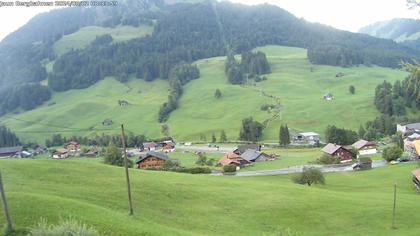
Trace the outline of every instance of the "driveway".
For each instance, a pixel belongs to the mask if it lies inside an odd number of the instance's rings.
[[[350,166],[353,164],[340,164],[338,165],[307,165],[295,166],[287,168],[271,170],[252,171],[238,172],[234,176],[242,177],[249,176],[258,176],[275,175],[290,174],[295,173],[302,172],[304,168],[308,168],[312,167],[320,169],[321,171],[326,173],[329,172],[340,172],[353,171],[352,167]],[[372,168],[376,168],[385,166],[387,161],[383,160],[374,160],[372,163]],[[211,175],[219,176],[223,175],[221,172],[219,173],[214,173]]]

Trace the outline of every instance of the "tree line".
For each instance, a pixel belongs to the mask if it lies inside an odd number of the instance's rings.
[[[268,62],[266,55],[261,51],[255,52],[247,51],[241,54],[241,63],[237,62],[233,54],[228,54],[225,64],[225,73],[228,77],[228,81],[232,84],[241,84],[245,83],[247,79],[262,80],[258,77],[261,75],[271,73],[271,68]]]
[[[3,125],[0,125],[0,148],[3,147],[11,147],[21,145],[21,143],[19,139],[16,135],[15,133],[14,133],[9,129]]]
[[[71,141],[75,141],[82,145],[95,146],[103,146],[101,147],[107,146],[111,143],[115,144],[118,147],[122,148],[121,135],[110,135],[106,134],[98,135],[94,137],[84,137],[80,136],[64,137],[60,134],[55,134],[50,138],[45,141],[45,145],[48,147],[53,147],[62,146],[67,143]],[[145,135],[135,135],[130,133],[125,137],[126,147],[134,148],[137,147],[141,148],[146,139]]]
[[[200,72],[196,65],[190,65],[183,63],[173,68],[170,73],[169,77],[170,93],[168,97],[168,101],[163,104],[160,108],[159,113],[159,122],[164,122],[168,119],[171,112],[175,110],[178,106],[178,101],[182,94],[183,90],[182,86],[186,84],[190,81],[199,78]]]

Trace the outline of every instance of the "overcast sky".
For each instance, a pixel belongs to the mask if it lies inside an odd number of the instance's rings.
[[[312,22],[317,22],[332,26],[336,28],[355,32],[361,27],[378,21],[387,20],[394,18],[420,18],[417,11],[407,9],[406,0],[230,0],[234,2],[240,2],[246,4],[258,4],[266,2],[283,8],[297,16]],[[45,7],[0,7],[0,40],[10,33],[16,30],[27,22],[31,18],[37,14],[51,10],[53,8]]]

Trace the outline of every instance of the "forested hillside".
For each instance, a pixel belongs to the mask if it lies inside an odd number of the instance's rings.
[[[418,39],[420,36],[420,20],[410,19],[397,18],[387,21],[383,21],[372,24],[364,27],[359,30],[359,32],[370,35],[375,37],[395,40],[396,42],[400,42],[414,40]]]
[[[313,24],[297,18],[280,8],[270,5],[248,6],[224,2],[218,3],[211,1],[192,1],[202,3],[175,3],[167,6],[163,0],[136,1],[128,0],[120,2],[117,8],[71,8],[57,10],[37,16],[26,25],[0,42],[0,66],[5,69],[0,71],[0,87],[20,86],[25,83],[35,83],[48,79],[48,88],[57,91],[88,87],[108,76],[113,76],[124,83],[131,75],[151,82],[157,78],[168,79],[170,70],[181,62],[189,63],[200,59],[246,52],[256,47],[271,44],[308,48],[308,58],[312,63],[340,66],[349,66],[363,64],[390,67],[398,67],[401,60],[408,60],[419,57],[419,51],[396,43],[390,40],[379,39],[369,36],[342,31],[318,24]],[[113,39],[102,35],[96,40],[91,41],[89,45],[78,50],[71,50],[63,55],[54,52],[54,44],[64,36],[76,32],[81,28],[90,25],[105,27],[112,27],[148,25],[153,27],[153,33],[148,36],[113,44]],[[0,107],[4,111],[9,111],[19,107],[25,109],[20,103],[14,101],[15,107]],[[47,73],[46,64],[51,67],[51,73]],[[49,96],[42,96],[47,100]]]

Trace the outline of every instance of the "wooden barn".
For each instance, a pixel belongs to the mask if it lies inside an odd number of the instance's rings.
[[[348,149],[342,146],[330,143],[329,142],[322,150],[323,152],[329,155],[340,158],[341,162],[347,162],[352,160],[353,158],[353,153]]]
[[[225,153],[223,157],[219,160],[217,165],[220,166],[233,165],[241,167],[246,166],[251,164],[251,162],[242,158],[237,154],[232,152],[228,152],[230,153]]]
[[[248,150],[250,149],[251,150],[261,151],[262,146],[258,144],[246,144],[242,145],[238,145],[238,147],[232,152],[238,155],[240,155],[244,153]]]
[[[273,160],[273,157],[269,155],[259,151],[251,149],[249,149],[245,151],[240,157],[245,160],[252,162],[257,162],[268,161]]]
[[[146,155],[136,162],[137,165],[139,169],[156,168],[162,168],[165,163],[168,159],[168,156],[164,153],[163,153],[151,151],[146,154]]]

